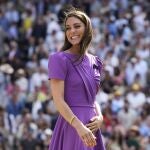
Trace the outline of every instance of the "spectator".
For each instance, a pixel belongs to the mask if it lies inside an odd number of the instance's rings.
[[[16,86],[13,92],[12,91],[12,96],[8,103],[6,107],[6,111],[7,111],[9,115],[14,115],[12,116],[16,117],[21,114],[21,112],[24,107],[24,103],[22,99],[20,99],[19,94],[19,90],[17,86]]]
[[[139,84],[134,83],[131,87],[132,92],[131,90],[127,95],[127,99],[129,102],[130,106],[134,109],[139,112],[141,112],[141,109],[144,104],[145,102],[146,104],[146,98],[144,93],[142,92]]]
[[[125,102],[124,105],[123,110],[122,108],[118,114],[118,118],[121,124],[125,127],[126,131],[128,131],[134,123],[137,118],[138,115],[136,111],[130,107],[129,103],[126,99],[124,102]]]
[[[147,138],[150,134],[150,116],[147,116],[144,122],[141,122],[141,124],[139,128],[139,131],[142,136],[147,136]]]
[[[117,89],[114,94],[114,98],[112,98],[112,102],[111,105],[112,113],[117,114],[118,114],[118,113],[124,106],[124,100],[122,96],[121,90],[119,89]]]
[[[139,130],[137,126],[132,126],[129,131],[127,135],[127,141],[126,141],[129,148],[132,149],[140,150],[140,137]]]

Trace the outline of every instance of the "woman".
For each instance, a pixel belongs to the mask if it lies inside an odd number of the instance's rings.
[[[98,91],[100,79],[100,74],[102,65],[100,61],[97,57],[87,53],[88,47],[92,39],[92,29],[90,20],[88,16],[84,12],[74,9],[67,12],[66,17],[64,21],[65,29],[65,41],[63,46],[62,51],[56,53],[50,56],[49,61],[49,76],[52,94],[53,96],[54,102],[60,114],[56,124],[50,144],[49,150],[104,150],[101,134],[99,129],[102,122],[102,115],[98,104],[94,101],[96,95]]]

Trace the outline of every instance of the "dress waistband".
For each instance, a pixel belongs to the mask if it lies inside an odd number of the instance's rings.
[[[68,105],[71,107],[88,107],[95,108],[95,106],[93,105]]]

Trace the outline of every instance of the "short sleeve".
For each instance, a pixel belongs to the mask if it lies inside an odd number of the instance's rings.
[[[48,65],[48,78],[51,79],[56,79],[65,80],[67,72],[66,60],[64,56],[62,55],[60,54],[62,53],[57,53],[53,54],[49,56]]]

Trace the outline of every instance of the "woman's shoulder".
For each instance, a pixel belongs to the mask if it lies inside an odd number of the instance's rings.
[[[89,53],[87,54],[93,64],[94,67],[100,70],[100,73],[103,67],[103,63],[101,59],[96,55]]]
[[[49,54],[49,59],[55,59],[59,61],[60,60],[64,60],[65,62],[66,58],[63,52],[64,51],[59,51],[57,52],[56,52]]]
[[[102,63],[102,60],[96,55],[91,53],[87,53],[87,56],[91,58],[98,63]]]
[[[87,54],[86,52],[86,55],[92,58],[95,58],[96,55],[93,54],[88,52]]]
[[[49,79],[51,78],[60,79],[64,80],[66,76],[67,70],[68,69],[67,66],[67,61],[66,63],[65,58],[62,52],[56,52],[51,54],[50,54],[48,63],[48,67],[49,73],[48,71],[49,75]]]

